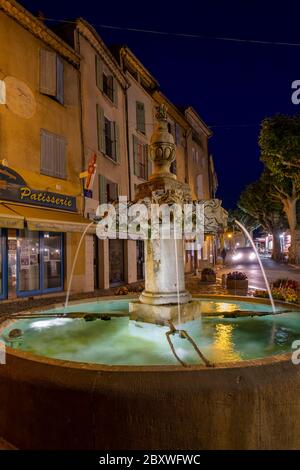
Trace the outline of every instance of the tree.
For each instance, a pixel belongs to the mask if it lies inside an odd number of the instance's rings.
[[[300,116],[293,116],[277,115],[273,117],[265,119],[262,124],[259,140],[259,144],[261,149],[261,159],[269,171],[272,184],[271,194],[274,199],[281,202],[288,221],[291,237],[291,246],[289,256],[289,261],[293,263],[300,263],[300,254],[297,249],[297,203],[300,198]]]
[[[281,202],[273,198],[272,193],[273,187],[269,177],[264,172],[259,180],[247,186],[245,190],[241,194],[238,203],[239,208],[254,218],[257,222],[257,224],[273,235],[273,243],[272,258],[278,261],[281,259],[281,255],[280,232],[287,228],[287,221],[283,210],[283,206]]]
[[[260,224],[257,222],[256,218],[242,210],[238,207],[238,208],[229,211],[228,214],[228,229],[234,233],[237,229],[237,225],[235,224],[235,220],[237,220],[241,223],[243,224],[250,234],[259,227]],[[249,242],[248,238],[242,233],[245,239],[245,244],[246,246]]]

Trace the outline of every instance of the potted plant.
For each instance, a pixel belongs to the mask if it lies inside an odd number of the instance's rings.
[[[206,282],[215,283],[216,281],[216,274],[214,270],[211,268],[207,267],[203,269],[201,273],[201,280],[202,282]]]
[[[236,272],[230,272],[227,276],[226,285],[227,289],[232,290],[247,290],[248,288],[248,279],[246,274],[242,272],[234,271]]]

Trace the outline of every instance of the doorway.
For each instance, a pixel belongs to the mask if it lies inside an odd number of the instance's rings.
[[[124,240],[116,239],[110,239],[109,242],[109,281],[111,286],[118,285],[123,283],[125,279],[124,272],[124,256],[125,252],[124,245]]]

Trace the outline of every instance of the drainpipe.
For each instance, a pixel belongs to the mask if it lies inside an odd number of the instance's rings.
[[[126,127],[126,133],[127,153],[128,169],[129,189],[129,201],[133,200],[132,199],[132,183],[131,162],[130,156],[129,133],[129,125],[128,104],[128,95],[127,91],[130,85],[126,85],[125,92],[125,107]]]
[[[80,128],[81,146],[82,150],[81,155],[81,170],[84,171],[85,169],[85,145],[83,125],[83,111],[82,107],[83,99],[82,93],[81,68],[81,60],[80,58],[79,77],[79,104],[80,124]],[[74,39],[75,39],[76,43],[75,47],[80,56],[80,43],[79,32],[77,28],[76,29],[76,35]],[[82,214],[84,217],[85,213],[85,208],[84,185],[84,179],[82,179],[82,198],[83,202],[82,207]]]

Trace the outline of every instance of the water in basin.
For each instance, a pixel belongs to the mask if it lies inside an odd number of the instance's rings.
[[[127,316],[116,318],[112,316],[110,321],[99,320],[88,322],[81,318],[39,318],[18,320],[1,331],[0,339],[9,344],[8,333],[13,327],[23,330],[23,339],[17,348],[37,355],[64,360],[113,365],[179,365],[171,351],[166,338],[167,327],[132,321]],[[260,358],[291,352],[291,345],[293,341],[300,338],[300,314],[294,311],[273,315],[232,318],[222,318],[222,312],[239,310],[272,312],[268,305],[225,300],[214,301],[208,299],[199,302],[199,318],[185,323],[180,327],[186,330],[209,360],[215,363],[238,361]],[[128,312],[128,299],[83,303],[69,306],[67,312]],[[172,338],[177,354],[188,364],[199,364],[201,361],[189,342],[175,334]],[[56,313],[56,309],[42,313]]]

